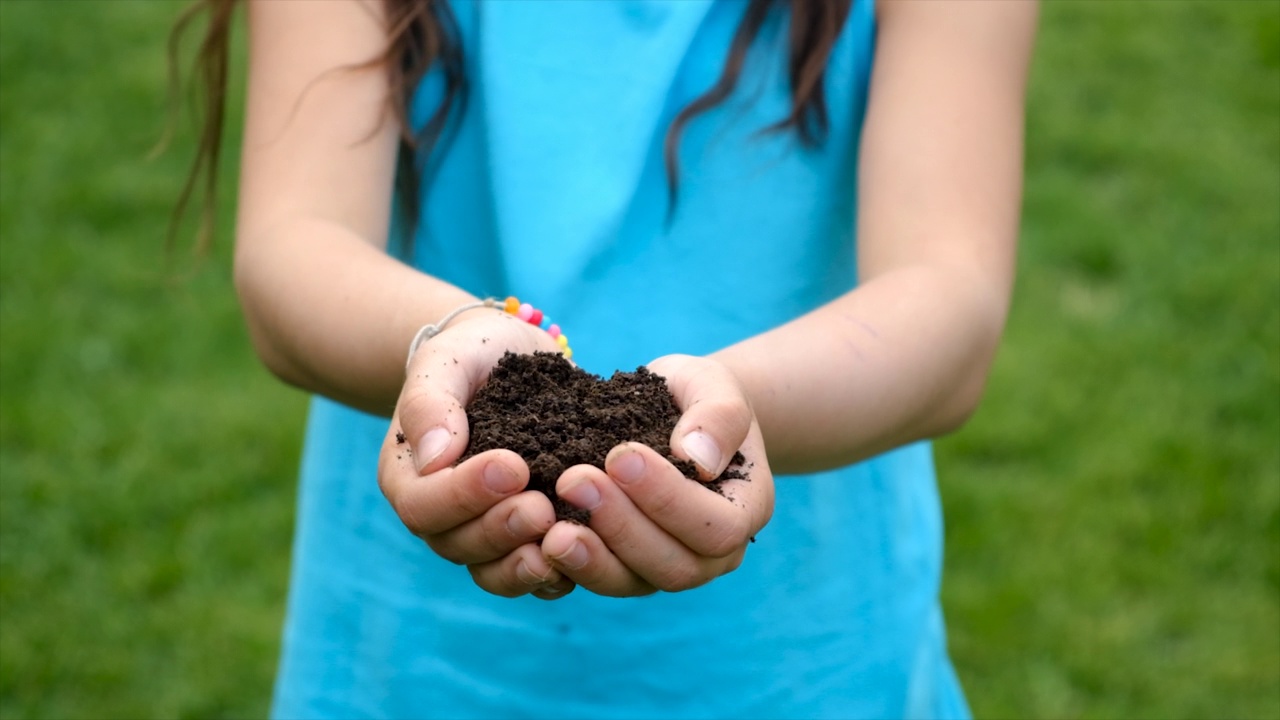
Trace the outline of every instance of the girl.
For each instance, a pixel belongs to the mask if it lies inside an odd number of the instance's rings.
[[[976,407],[1003,326],[1011,290],[1020,198],[1024,88],[1037,8],[1030,1],[776,0],[509,2],[418,0],[298,0],[248,2],[250,57],[234,276],[253,342],[264,363],[285,381],[315,393],[304,452],[290,600],[273,710],[275,717],[963,717],[969,714],[947,656],[940,603],[941,519],[928,439],[957,428]],[[571,335],[575,362],[600,375],[644,363],[667,380],[683,412],[671,449],[712,478],[739,448],[753,464],[750,481],[729,483],[730,501],[687,481],[654,449],[628,442],[609,453],[604,469],[571,467],[558,478],[560,496],[593,512],[588,526],[556,521],[546,496],[525,490],[529,469],[516,453],[497,449],[456,464],[468,441],[465,405],[503,353],[561,349],[546,330],[483,305],[440,321],[486,295],[530,300]],[[215,19],[202,52],[217,102],[232,0],[205,0]],[[413,353],[405,371],[406,346],[427,323],[443,327]],[[202,160],[217,155],[217,118],[206,133]]]

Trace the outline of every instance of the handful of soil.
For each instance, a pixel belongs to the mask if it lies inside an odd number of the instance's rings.
[[[507,448],[522,456],[530,468],[529,489],[543,492],[551,499],[558,520],[567,519],[586,524],[591,514],[558,498],[554,483],[565,469],[583,463],[603,469],[606,455],[615,445],[630,441],[643,443],[665,457],[688,478],[697,482],[696,464],[673,456],[668,442],[681,413],[663,378],[640,366],[635,372],[616,372],[608,381],[576,367],[558,353],[513,354],[508,351],[495,367],[485,385],[479,389],[466,409],[470,427],[470,443],[458,462],[490,449]],[[735,453],[726,472],[705,485],[718,493],[729,479],[749,479],[742,471],[743,455]]]

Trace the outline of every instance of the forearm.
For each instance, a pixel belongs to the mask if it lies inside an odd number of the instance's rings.
[[[238,242],[235,264],[236,285],[255,350],[270,370],[286,382],[375,414],[390,415],[404,381],[404,365],[408,342],[421,326],[476,298],[454,286],[414,270],[347,229],[322,219],[299,219],[267,231],[271,235]]]
[[[834,301],[791,322],[714,354],[742,379],[761,427],[772,467],[778,473],[815,471],[848,464],[915,440],[937,436],[959,427],[976,407],[1004,323],[1008,290],[984,282],[983,277],[946,266],[910,265],[884,273]]]
[[[1023,104],[1036,15],[1035,3],[965,2],[933,3],[877,2],[877,49],[859,155],[858,288],[799,319],[717,353],[747,386],[775,472],[798,472],[835,467],[957,428],[976,407],[1004,324],[1012,288],[1021,191]]]

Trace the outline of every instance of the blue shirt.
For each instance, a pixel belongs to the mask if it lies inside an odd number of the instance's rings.
[[[941,519],[929,444],[915,444],[850,467],[808,476],[778,477],[776,513],[737,571],[693,591],[613,600],[580,590],[557,602],[493,597],[476,588],[465,570],[440,559],[404,528],[378,490],[374,469],[387,421],[317,398],[312,406],[303,461],[290,597],[273,715],[280,718],[475,717],[641,717],[812,718],[968,717],[947,653],[940,605]],[[773,17],[760,33],[736,92],[726,103],[690,121],[682,142],[679,203],[669,224],[662,143],[673,116],[716,81],[746,4],[732,0],[455,3],[472,95],[426,194],[411,262],[482,297],[515,295],[542,308],[566,330],[580,366],[603,376],[675,352],[703,355],[787,321],[855,287],[856,158],[874,44],[873,3],[857,0],[828,66],[825,79],[831,131],[820,148],[804,149],[793,134],[759,134],[789,110],[784,17]],[[439,77],[429,75],[417,97],[420,118],[438,100]]]

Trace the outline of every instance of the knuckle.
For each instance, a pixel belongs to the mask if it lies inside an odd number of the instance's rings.
[[[454,530],[426,537],[428,544],[439,556],[456,564],[472,564],[491,561],[501,557],[509,551],[486,527],[487,520],[468,523]]]
[[[590,529],[597,534],[607,547],[611,547],[622,544],[628,541],[632,532],[632,522],[625,515],[617,514],[611,518],[602,517],[605,513],[598,513],[593,516],[593,523]]]
[[[483,590],[491,594],[508,598],[519,597],[527,592],[518,581],[514,582],[505,578],[499,569],[490,564],[484,565],[469,565],[468,570],[475,584]]]
[[[674,487],[655,483],[652,493],[642,500],[646,514],[655,519],[667,518],[675,515],[679,510],[678,493]]]
[[[391,501],[393,508],[404,524],[418,536],[424,537],[460,531],[460,526],[489,509],[477,493],[469,490],[466,481],[455,472],[434,477],[430,484],[418,484],[404,488]]]
[[[620,598],[635,597],[651,594],[661,589],[639,578],[629,577],[624,579],[611,579],[603,578],[590,580],[579,584],[603,596]]]
[[[745,548],[739,548],[739,550],[731,555],[728,559],[728,563],[721,574],[727,574],[736,571],[742,564],[744,560],[746,551]]]
[[[394,469],[385,451],[380,454],[378,462],[376,476],[379,488],[383,495],[388,501],[392,501],[390,488],[392,484],[391,479],[391,475]]]
[[[449,486],[442,499],[442,507],[451,509],[448,513],[451,517],[460,520],[470,519],[487,512],[494,502],[493,498],[487,495],[483,488],[477,482],[467,482],[465,478],[455,473]]]
[[[466,559],[455,544],[446,539],[441,538],[437,536],[432,536],[425,539],[428,546],[440,557],[456,565],[462,565],[466,564]]]
[[[690,564],[681,562],[669,564],[659,572],[653,584],[660,590],[667,592],[678,592],[696,587],[703,584],[705,580],[698,568]]]
[[[412,508],[412,503],[407,501],[406,496],[402,493],[388,498],[393,510],[399,518],[404,526],[414,534],[420,537],[425,537],[426,530]]]
[[[745,431],[752,419],[752,412],[745,399],[739,396],[721,396],[707,401],[699,407],[705,413],[708,421],[722,427]]]
[[[698,543],[701,554],[712,557],[721,558],[727,557],[743,547],[748,535],[746,523],[743,515],[735,514],[733,518],[724,522],[713,523],[703,542]]]
[[[407,386],[398,406],[398,411],[404,432],[414,440],[417,440],[418,430],[423,430],[432,416],[440,414],[442,410],[447,408],[452,399],[432,391],[419,382],[411,387]]]
[[[420,383],[415,383],[406,386],[400,400],[398,409],[402,422],[406,422],[412,419],[416,419],[421,417],[431,410],[434,403],[433,394]]]

